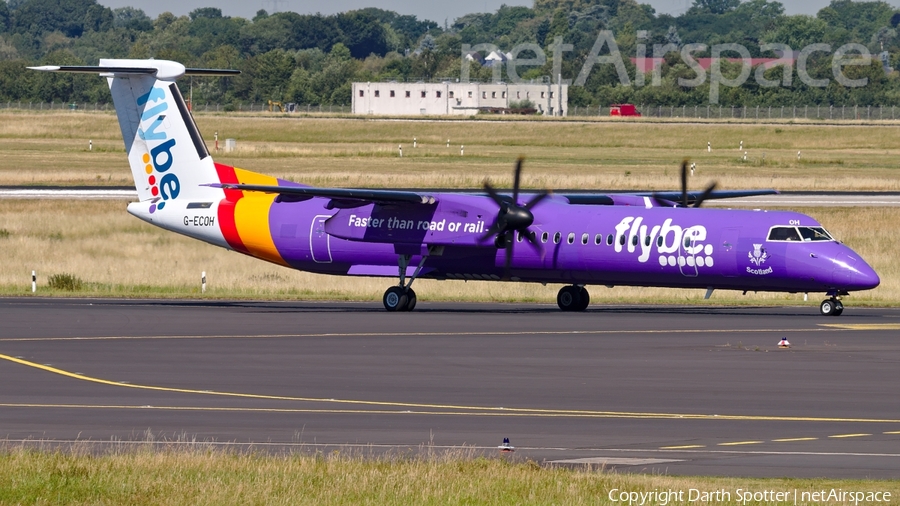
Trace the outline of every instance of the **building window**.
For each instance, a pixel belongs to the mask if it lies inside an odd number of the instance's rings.
[[[519,99],[520,97],[520,92],[517,91],[516,94],[516,98]]]
[[[452,99],[455,98],[454,95],[454,91],[449,91],[448,94],[448,98]]]
[[[502,98],[506,98],[506,92],[502,92]]]
[[[405,97],[407,98],[411,98],[411,93],[410,91],[406,91],[405,93]]]
[[[545,98],[545,92],[541,92],[541,98]]]
[[[468,93],[468,98],[473,98],[473,93],[474,92],[470,91]]]
[[[364,90],[359,90],[359,97],[364,97]]]
[[[553,96],[553,92],[551,91],[549,94],[549,98],[551,98],[552,100]]]
[[[380,90],[375,90],[374,95],[377,99],[380,95]]]
[[[437,91],[436,94],[436,98],[441,98],[442,93],[441,91]]]
[[[426,93],[426,91],[422,91],[421,94],[421,98],[426,98],[427,91]]]
[[[496,92],[492,92],[492,98],[496,98]]]
[[[486,99],[486,92],[483,92],[482,94],[482,98],[485,99]]]
[[[527,100],[530,96],[530,92],[526,92],[526,98]]]
[[[393,98],[395,97],[395,92],[394,90],[390,90],[390,97]]]

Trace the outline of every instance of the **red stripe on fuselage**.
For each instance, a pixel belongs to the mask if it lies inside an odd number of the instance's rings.
[[[220,202],[218,208],[218,218],[221,230],[225,239],[231,248],[242,253],[249,253],[238,233],[235,220],[235,210],[237,202],[243,197],[243,192],[239,190],[229,189],[225,189],[225,199]],[[217,163],[214,163],[220,183],[227,184],[239,184],[234,167]]]

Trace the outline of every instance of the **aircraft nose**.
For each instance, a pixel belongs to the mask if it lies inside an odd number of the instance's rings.
[[[871,266],[870,266],[856,254],[852,252],[841,252],[834,259],[834,270],[833,274],[835,284],[841,288],[850,291],[873,289],[880,284],[880,278]]]

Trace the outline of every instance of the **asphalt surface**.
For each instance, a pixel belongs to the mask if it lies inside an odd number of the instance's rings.
[[[895,478],[900,474],[900,401],[896,392],[900,359],[900,309],[857,309],[849,298],[842,317],[820,317],[815,301],[799,307],[717,307],[593,306],[583,314],[563,313],[547,305],[452,304],[421,302],[414,313],[387,313],[377,303],[146,301],[23,298],[0,301],[0,438],[67,445],[72,441],[199,441],[278,450],[405,454],[429,448],[494,454],[505,436],[516,448],[513,458],[576,465],[587,463],[628,472],[745,476]],[[792,347],[779,350],[780,338],[787,337]],[[603,289],[591,288],[597,301]]]

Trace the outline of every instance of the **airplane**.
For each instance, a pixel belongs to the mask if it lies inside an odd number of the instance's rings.
[[[187,68],[177,62],[163,60],[101,59],[98,66],[45,66],[29,68],[42,71],[94,73],[107,77],[140,201],[128,204],[127,212],[152,225],[289,268],[329,275],[395,277],[400,281],[386,290],[382,300],[387,311],[413,311],[418,301],[412,286],[416,279],[508,281],[563,284],[556,299],[562,311],[584,311],[590,303],[588,285],[662,287],[706,289],[706,299],[717,289],[800,293],[824,292],[827,298],[820,303],[821,315],[836,316],[843,312],[842,296],[879,286],[879,276],[856,252],[832,237],[813,217],[794,212],[701,208],[705,200],[778,193],[772,190],[716,191],[714,182],[701,193],[687,191],[686,162],[681,165],[681,192],[637,193],[586,193],[520,192],[522,159],[516,164],[512,192],[498,191],[486,180],[483,192],[416,191],[381,189],[312,187],[217,163],[213,159],[175,82],[184,75],[236,75],[233,70]]]

